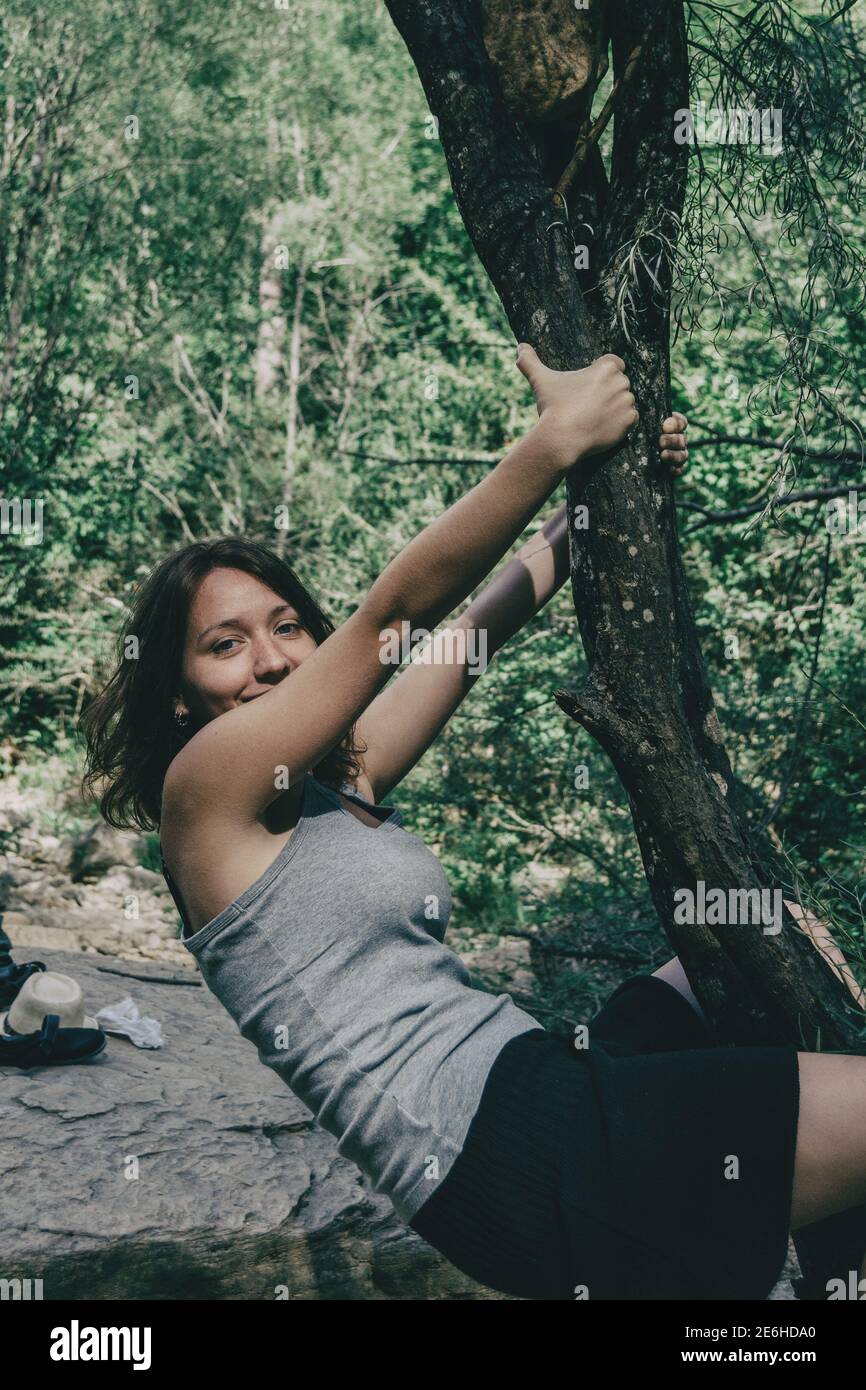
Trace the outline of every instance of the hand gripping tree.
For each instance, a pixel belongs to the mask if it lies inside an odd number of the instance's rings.
[[[672,486],[656,450],[657,422],[670,414],[670,326],[675,277],[698,283],[705,269],[695,228],[712,191],[715,209],[749,233],[739,200],[784,182],[786,233],[814,235],[815,218],[830,220],[816,183],[804,174],[820,129],[823,154],[841,173],[857,164],[856,145],[837,98],[864,66],[840,0],[833,15],[796,24],[785,4],[739,6],[732,47],[704,18],[719,7],[699,7],[699,40],[687,35],[683,0],[387,0],[387,6],[416,66],[441,139],[459,211],[516,335],[555,370],[575,370],[610,350],[624,357],[642,419],[630,438],[596,469],[578,500],[576,480],[568,483],[572,591],[589,673],[580,692],[558,691],[557,702],[607,751],[626,790],[654,905],[721,1044],[795,1043],[802,1049],[862,1050],[863,1017],[847,990],[786,911],[780,931],[726,923],[676,924],[677,891],[702,884],[727,894],[779,888],[784,873],[764,835],[752,823],[726,753],[694,623],[679,545]],[[730,147],[738,171],[738,199],[706,169],[689,115],[691,49],[718,60],[725,96],[759,115],[756,137],[779,138],[766,118],[778,111],[792,146],[772,160],[758,158],[747,143]],[[866,1212],[816,1225],[798,1244],[806,1296],[825,1297],[827,1275],[859,1268],[866,1242]],[[810,357],[767,275],[761,296],[775,304],[785,343],[783,374],[796,387],[793,409],[797,425],[816,401],[840,411],[810,375]],[[827,237],[823,265],[809,263],[812,295],[820,273],[836,285],[862,276],[863,265],[850,248]],[[804,78],[833,32],[837,50],[822,98]],[[700,165],[699,198],[688,203],[690,151]],[[593,102],[612,61],[612,86],[599,112]],[[589,510],[588,530],[572,526],[577,500]],[[600,137],[612,126],[611,156],[601,154]]]

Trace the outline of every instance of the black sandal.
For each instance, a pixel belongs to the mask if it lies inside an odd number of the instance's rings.
[[[0,1066],[14,1066],[24,1069],[41,1066],[79,1063],[98,1055],[104,1050],[107,1040],[106,1034],[100,1029],[70,1028],[60,1028],[60,1018],[56,1015],[45,1015],[41,1031],[19,1036],[0,1034]]]
[[[45,964],[39,960],[22,964],[11,963],[0,967],[0,1010],[7,1010],[17,996],[27,979],[37,972],[46,970]]]

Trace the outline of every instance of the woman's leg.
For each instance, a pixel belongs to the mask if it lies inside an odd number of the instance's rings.
[[[866,1057],[815,1053],[799,1053],[800,1101],[790,1228],[794,1231],[822,1218],[866,1203]],[[704,1013],[692,990],[677,956],[652,973],[674,986],[706,1022]],[[866,1250],[858,1276],[866,1281]]]
[[[800,1084],[800,1101],[790,1225],[793,1231],[825,1217],[866,1203],[866,1057],[802,1052],[798,1056]]]
[[[678,957],[674,958],[652,973],[677,989],[698,1014],[702,1021],[706,1024],[706,1017],[700,1004],[693,992]]]

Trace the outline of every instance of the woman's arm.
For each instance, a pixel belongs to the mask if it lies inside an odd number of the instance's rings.
[[[401,634],[403,623],[430,629],[464,600],[520,535],[557,484],[577,462],[614,447],[638,418],[621,359],[609,354],[582,371],[562,373],[546,369],[531,349],[525,348],[517,364],[533,386],[539,406],[539,422],[484,480],[411,541],[381,574],[355,612],[268,693],[234,706],[202,726],[177,754],[165,778],[162,820],[195,818],[212,833],[221,821],[228,840],[240,822],[257,822],[266,808],[287,788],[299,782],[339,742],[394,673],[392,633]],[[202,836],[199,849],[204,854],[209,836]]]
[[[490,474],[413,539],[385,569],[371,589],[367,600],[380,612],[390,613],[396,619],[431,631],[477,587],[523,531],[566,474],[580,461],[605,452],[620,442],[638,418],[622,359],[610,354],[577,372],[558,372],[545,368],[531,348],[525,346],[517,362],[533,387],[539,408],[539,420]]]
[[[527,623],[557,592],[569,576],[570,570],[567,528],[567,504],[563,503],[547,520],[541,530],[519,549],[498,574],[489,582],[461,616],[461,621],[486,634],[487,651],[491,655],[497,651]]]
[[[564,503],[548,518],[540,532],[530,539],[459,617],[448,623],[423,650],[423,663],[413,660],[390,687],[380,693],[359,718],[356,732],[368,749],[362,761],[376,800],[386,797],[423,755],[487,667],[490,657],[552,597],[569,575],[567,511]],[[681,471],[687,454],[684,432],[661,436],[662,456],[677,472]],[[685,416],[666,420],[663,429],[686,430]]]
[[[496,649],[559,587],[568,573],[567,545],[561,542],[565,536],[566,508],[563,504],[545,524],[543,531],[520,550],[520,564],[515,556],[466,611],[440,629],[421,651],[425,659],[413,659],[395,681],[377,696],[356,722],[356,736],[366,748],[362,761],[375,801],[383,801],[425,753],[485,670]],[[564,565],[564,573],[552,573]]]
[[[547,520],[541,530],[525,543],[461,615],[461,621],[486,632],[487,650],[491,654],[498,650],[526,624],[560,589],[571,573],[567,529],[567,504],[563,503]],[[683,472],[688,454],[685,436],[688,426],[687,418],[678,412],[663,422],[659,444],[662,458],[677,477]]]

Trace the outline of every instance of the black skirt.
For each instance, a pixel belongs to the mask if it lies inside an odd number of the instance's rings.
[[[491,1069],[461,1153],[439,1187],[414,1217],[410,1226],[466,1275],[509,1296],[533,1299],[765,1299],[780,1276],[787,1252],[799,1103],[797,1046],[716,1048],[697,1013],[674,987],[652,975],[627,979],[590,1023],[588,1047],[537,1028],[508,1041]]]

